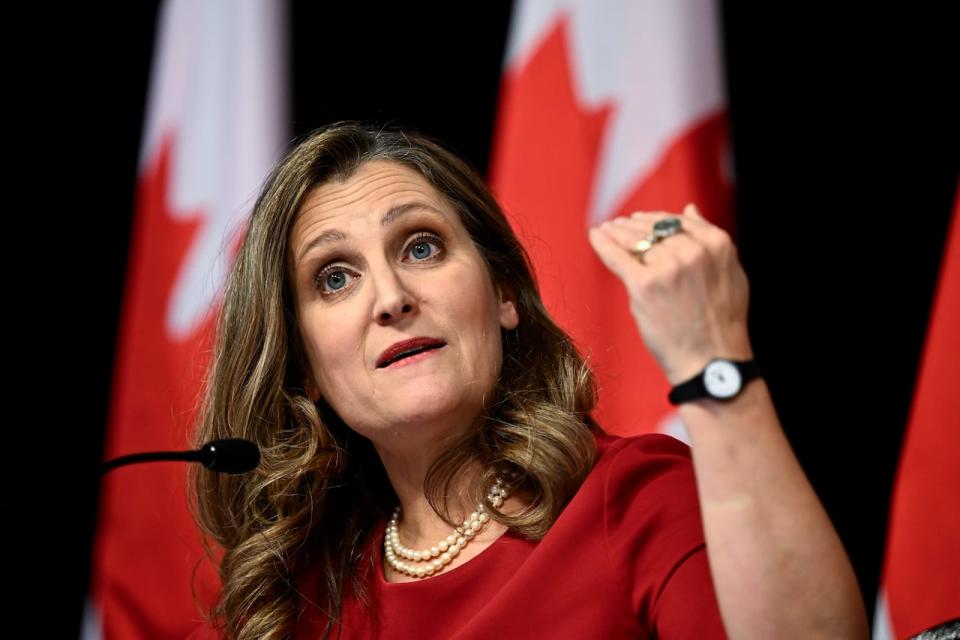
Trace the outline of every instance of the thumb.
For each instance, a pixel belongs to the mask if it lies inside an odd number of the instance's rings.
[[[685,206],[683,213],[703,220],[705,219],[698,208],[694,203],[690,203]]]

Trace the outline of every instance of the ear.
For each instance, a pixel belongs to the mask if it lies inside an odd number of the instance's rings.
[[[515,329],[519,323],[519,317],[517,309],[516,294],[514,290],[511,286],[504,284],[498,284],[496,287],[499,303],[499,316],[501,327],[508,330]]]

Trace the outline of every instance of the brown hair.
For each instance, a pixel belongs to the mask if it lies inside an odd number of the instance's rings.
[[[210,615],[226,636],[240,638],[289,638],[302,607],[316,605],[328,616],[326,638],[341,615],[344,595],[351,588],[364,603],[370,601],[356,570],[373,559],[363,546],[364,537],[398,502],[372,444],[348,428],[323,400],[312,402],[303,387],[309,367],[298,331],[288,244],[293,222],[306,196],[320,183],[347,180],[360,165],[371,160],[392,160],[418,171],[452,204],[483,258],[494,282],[508,285],[515,293],[520,325],[512,331],[502,330],[503,361],[493,401],[477,427],[435,460],[425,478],[424,494],[438,515],[454,527],[444,499],[457,472],[471,462],[480,462],[487,471],[480,486],[489,486],[496,472],[514,478],[514,491],[529,506],[512,517],[490,508],[491,517],[531,541],[542,538],[593,467],[597,453],[592,430],[602,431],[589,414],[597,402],[594,376],[568,336],[552,321],[541,300],[528,257],[483,179],[465,162],[441,144],[419,133],[342,121],[311,133],[275,168],[257,200],[241,250],[227,280],[223,305],[219,313],[217,341],[197,423],[196,443],[233,436],[252,440],[261,448],[262,460],[257,470],[243,476],[217,475],[200,468],[189,476],[195,516],[202,533],[222,547],[220,600]],[[294,584],[300,571],[315,562],[321,565],[326,603],[304,603]],[[470,501],[482,501],[479,486]]]

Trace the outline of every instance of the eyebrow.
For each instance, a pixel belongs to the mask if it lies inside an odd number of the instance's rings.
[[[421,202],[410,202],[396,205],[392,207],[385,213],[381,219],[381,226],[387,226],[394,222],[404,215],[411,211],[419,209],[426,210],[442,215],[445,215],[440,211],[431,205]],[[317,236],[307,244],[301,252],[297,260],[299,263],[304,257],[304,256],[317,246],[347,239],[347,235],[335,229],[328,229]]]

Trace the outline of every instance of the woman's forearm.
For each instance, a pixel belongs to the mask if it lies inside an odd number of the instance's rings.
[[[710,565],[725,625],[732,638],[867,638],[866,614],[853,571],[840,541],[785,438],[763,379],[750,381],[739,396],[727,402],[704,399],[681,404],[678,410],[690,433]],[[588,237],[600,260],[622,281],[630,299],[630,309],[642,339],[673,386],[700,372],[710,357],[724,357],[740,360],[752,357],[748,331],[749,283],[730,234],[708,221],[692,203],[679,215],[641,211],[609,221],[589,230]]]
[[[731,638],[867,638],[869,631],[862,597],[851,565],[840,540],[786,440],[763,378],[749,382],[739,396],[726,403],[707,399],[681,404],[678,411],[690,434],[710,566],[725,626]]]

